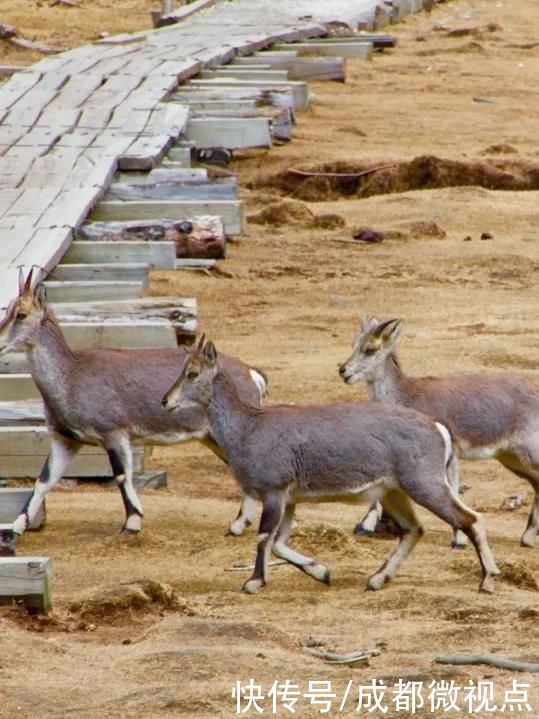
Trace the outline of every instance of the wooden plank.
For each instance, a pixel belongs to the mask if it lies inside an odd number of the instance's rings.
[[[29,373],[29,367],[25,353],[19,352],[15,352],[0,356],[0,373],[17,374]]]
[[[288,70],[290,80],[329,80],[344,81],[346,70],[344,58],[334,57],[316,57],[306,56],[304,57],[294,57],[290,59],[283,59],[275,58],[272,62],[272,67]],[[252,58],[236,58],[233,62],[239,64]]]
[[[41,77],[40,72],[35,72],[31,70],[25,70],[12,77],[0,87],[0,110],[7,110],[11,107],[27,94],[40,81]]]
[[[197,76],[203,79],[236,78],[242,80],[258,80],[278,82],[290,80],[287,70],[279,69],[257,69],[238,67],[229,64],[228,66],[220,67],[210,70],[204,70]]]
[[[225,228],[225,234],[230,235],[241,234],[244,228],[243,205],[242,201],[215,201],[209,202],[199,201],[142,201],[129,203],[119,202],[100,202],[90,219],[96,221],[115,221],[151,219],[161,219],[180,220],[188,217],[202,215],[216,215],[221,217]]]
[[[197,319],[175,323],[182,330],[177,332],[175,327],[167,319],[151,320],[125,318],[111,319],[100,321],[93,319],[87,322],[81,321],[79,317],[75,315],[77,321],[72,323],[63,322],[62,329],[70,346],[80,349],[86,348],[109,347],[128,349],[136,349],[162,347],[177,347],[179,336],[194,336],[196,333]]]
[[[1,459],[0,471],[2,476],[15,478],[28,477],[37,477],[50,451],[50,436],[44,424],[44,416],[41,402],[39,402],[42,425],[35,424],[35,419],[30,420],[24,406],[38,403],[22,402],[0,402],[0,437]],[[84,445],[66,469],[65,476],[90,476],[99,475],[112,477],[112,473],[108,456],[101,446]],[[134,472],[144,471],[145,455],[145,446],[134,444],[133,449]],[[0,490],[0,516],[8,516],[2,513],[4,503],[2,492],[14,493],[31,490],[17,490],[9,488]],[[8,416],[18,423],[9,425],[9,420],[1,419],[7,412],[3,407],[12,407]],[[44,511],[39,516],[41,524],[36,520],[34,528],[39,528],[45,519]],[[12,522],[20,510],[5,522]],[[6,504],[7,510],[15,505]]]
[[[115,299],[130,299],[140,297],[143,292],[143,282],[123,281],[60,281],[48,280],[44,282],[50,302],[68,302],[77,301],[82,302]]]
[[[312,54],[344,58],[368,59],[372,58],[373,46],[370,41],[359,41],[332,43],[319,43],[315,41],[301,43],[294,43],[291,48],[296,50],[299,55]],[[289,45],[276,44],[273,49],[280,50],[284,50],[291,49]]]
[[[232,91],[240,88],[244,90],[257,90],[261,92],[265,90],[272,90],[277,92],[289,90],[292,91],[294,102],[294,109],[299,110],[303,110],[307,108],[309,104],[309,96],[307,83],[296,81],[281,82],[277,83],[259,81],[218,79],[212,80],[197,80],[189,81],[185,89],[182,87],[182,93],[188,88],[192,88],[198,90],[205,90],[230,88]]]
[[[176,256],[175,246],[173,242],[120,241],[108,241],[98,242],[80,241],[74,240],[62,259],[62,263],[98,263],[111,262],[115,263],[138,262],[146,263],[157,269],[174,269]]]
[[[176,257],[221,258],[225,253],[225,235],[221,218],[214,216],[198,216],[185,218],[177,222],[166,221],[113,222],[109,223],[103,222],[87,223],[80,228],[76,236],[82,240],[115,242],[119,241],[174,242],[175,246]]]
[[[176,182],[203,183],[208,181],[208,173],[206,168],[171,168],[163,166],[152,170],[147,176],[147,182],[165,182],[169,181]],[[120,179],[123,176],[119,175]],[[175,147],[171,152],[176,149]]]
[[[0,602],[4,603],[21,602],[30,613],[40,613],[47,614],[52,607],[52,561],[47,557],[2,557],[0,561]]]
[[[176,146],[170,148],[166,157],[178,164],[187,168],[191,167],[192,157],[193,148],[184,146],[180,146],[176,145]]]
[[[199,149],[215,147],[224,147],[228,149],[234,149],[264,147],[271,147],[272,142],[269,121],[264,118],[191,118],[185,131],[186,138],[193,141]]]
[[[157,19],[154,25],[156,27],[164,27],[169,25],[176,24],[197,13],[202,10],[214,6],[217,0],[194,0],[194,1],[185,6],[180,8],[174,12],[162,15]]]
[[[150,200],[233,200],[237,199],[237,183],[235,179],[224,178],[220,180],[193,183],[167,182],[138,184],[118,183],[112,185],[104,196],[104,201],[115,200],[127,201]]]
[[[77,264],[74,263],[70,264],[58,264],[53,273],[54,280],[63,281],[87,281],[91,280],[102,281],[134,281],[140,283],[143,288],[147,288],[149,284],[148,278],[149,272],[149,265],[144,263],[109,263]]]
[[[0,401],[0,427],[12,427],[12,429],[19,429],[19,426],[23,426],[32,425],[35,430],[35,425],[44,425],[45,419],[43,403],[42,401],[29,400],[31,401]]]
[[[21,513],[32,496],[33,489],[29,488],[0,488],[0,524],[11,524]],[[15,453],[14,448],[16,444],[15,436],[19,433],[9,432],[3,432],[4,428],[0,428],[0,445],[2,458]],[[27,529],[33,530],[37,530],[43,527],[46,519],[46,513],[45,502],[43,502],[33,520]],[[0,465],[0,472],[3,472],[3,467]],[[14,440],[14,444],[10,444],[10,440]]]
[[[257,103],[270,105],[278,107],[285,107],[293,110],[295,103],[292,89],[283,89],[279,90],[271,89],[247,88],[243,87],[239,88],[228,85],[222,87],[218,86],[197,88],[186,85],[171,96],[170,102],[187,102],[190,104],[194,102],[204,102],[210,100],[220,100],[228,102],[233,102],[245,100],[251,100]]]
[[[30,374],[0,374],[0,400],[5,401],[35,399],[40,399],[40,394]],[[1,462],[0,460],[0,474],[1,472]]]

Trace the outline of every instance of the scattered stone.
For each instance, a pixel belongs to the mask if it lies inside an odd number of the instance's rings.
[[[483,232],[480,237],[481,240],[491,240],[493,239],[493,235],[491,233],[487,232]]]
[[[502,509],[510,511],[513,511],[519,508],[523,505],[523,496],[519,494],[514,494],[516,495],[511,495],[504,500],[501,506]]]
[[[497,101],[491,98],[484,97],[480,96],[474,96],[472,101],[479,103],[491,104],[495,104],[498,102]]]
[[[352,236],[356,240],[369,243],[378,243],[384,241],[384,234],[380,232],[367,228],[360,228],[354,232]]]
[[[476,27],[463,27],[461,28],[449,29],[446,33],[448,37],[458,37],[456,38],[467,36],[476,36],[480,33],[480,29]]]
[[[519,612],[518,617],[520,619],[535,619],[539,618],[539,610],[538,610],[531,608],[525,608]]]
[[[5,23],[1,23],[0,26],[0,39],[8,39],[13,37],[17,35],[17,30],[15,27]]]
[[[467,235],[463,240],[463,241],[468,242],[468,241],[472,241],[472,237],[469,235]]]

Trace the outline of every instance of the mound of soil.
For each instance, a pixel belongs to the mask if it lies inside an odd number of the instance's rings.
[[[178,595],[170,585],[151,580],[143,580],[127,584],[121,583],[112,585],[92,592],[87,596],[70,604],[69,610],[79,615],[82,620],[96,620],[105,619],[109,622],[118,619],[130,619],[133,612],[138,614],[142,611],[159,611],[165,609],[179,612],[192,617],[197,614],[196,610],[185,600]]]
[[[522,160],[461,160],[440,158],[433,155],[421,155],[410,160],[380,163],[364,162],[336,162],[302,168],[303,172],[316,174],[305,176],[286,170],[260,180],[261,185],[251,184],[252,190],[260,187],[276,189],[287,196],[308,202],[332,201],[344,197],[362,198],[382,194],[400,193],[414,190],[466,186],[472,185],[495,190],[539,190],[539,164]],[[497,149],[493,151],[502,154],[509,151]],[[276,202],[275,210],[283,211]],[[297,216],[291,211],[292,220]],[[360,175],[371,170],[370,174]],[[264,212],[269,212],[269,205]],[[263,213],[262,218],[269,216]]]

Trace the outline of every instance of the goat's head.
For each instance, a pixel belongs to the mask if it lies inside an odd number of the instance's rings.
[[[19,273],[19,292],[17,297],[10,302],[4,317],[0,322],[0,354],[31,348],[35,342],[43,316],[46,310],[46,296],[45,289],[38,278],[33,277],[33,270],[32,268],[25,279],[22,268]]]
[[[354,341],[352,354],[339,368],[339,373],[346,384],[353,384],[360,381],[368,381],[373,379],[377,369],[382,366],[389,354],[394,351],[395,344],[403,325],[402,319],[391,319],[380,323],[377,319],[365,315],[361,320],[360,329]]]
[[[178,378],[162,399],[162,406],[169,412],[176,410],[187,409],[197,406],[207,407],[211,399],[213,379],[217,370],[217,351],[212,341],[205,343],[203,335],[190,353]]]

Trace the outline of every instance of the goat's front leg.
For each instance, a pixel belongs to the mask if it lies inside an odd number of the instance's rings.
[[[254,570],[252,576],[243,584],[242,591],[246,593],[253,594],[257,592],[261,587],[265,585],[268,577],[268,561],[271,550],[284,513],[284,501],[282,497],[276,494],[271,494],[264,497],[257,541],[257,550]]]
[[[82,446],[80,443],[57,434],[51,434],[51,450],[42,468],[31,495],[23,509],[13,523],[11,532],[4,531],[0,541],[0,553],[7,554],[15,554],[15,548],[17,537],[23,534],[28,528],[36,516],[47,494],[61,478],[71,461]]]
[[[236,518],[225,532],[225,536],[239,536],[255,521],[256,515],[256,499],[245,494],[243,494],[242,500],[238,514]]]
[[[105,446],[113,473],[120,490],[126,513],[126,519],[121,531],[128,533],[138,533],[142,527],[143,510],[133,484],[133,472],[132,449],[129,437],[123,434],[117,434],[106,439]]]
[[[285,509],[285,513],[275,539],[273,548],[273,552],[276,556],[285,560],[316,580],[329,585],[330,583],[330,572],[327,566],[319,563],[315,560],[300,553],[292,549],[286,544],[293,526],[296,504],[288,504]]]

